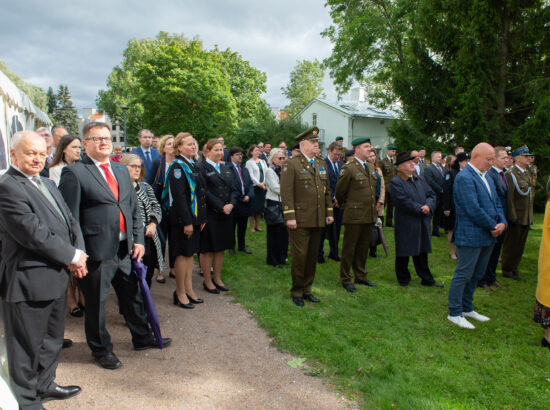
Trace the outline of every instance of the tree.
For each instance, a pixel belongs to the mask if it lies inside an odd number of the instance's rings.
[[[46,100],[46,96],[41,88],[27,83],[21,79],[21,77],[9,69],[6,63],[2,60],[0,60],[0,69],[21,91],[25,92],[32,102],[41,110],[45,112],[47,111]]]
[[[78,135],[79,131],[78,125],[79,121],[77,111],[73,104],[68,87],[67,85],[60,85],[57,93],[55,99],[57,102],[57,106],[53,113],[53,117],[55,125],[63,125],[71,135]]]
[[[290,83],[285,87],[281,88],[284,95],[289,99],[290,103],[285,109],[292,118],[301,111],[311,100],[320,96],[323,91],[321,84],[324,77],[324,69],[319,61],[316,59],[313,61],[297,61],[296,65],[290,74]]]
[[[46,100],[47,112],[49,115],[53,115],[57,108],[57,101],[56,96],[51,86],[49,86],[46,95]]]

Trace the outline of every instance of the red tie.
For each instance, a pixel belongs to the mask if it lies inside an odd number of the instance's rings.
[[[503,184],[507,189],[507,183],[504,172],[502,171],[500,171],[500,175],[502,179],[503,183]]]
[[[118,185],[116,181],[109,168],[109,164],[100,164],[100,167],[104,170],[107,183],[116,200],[118,201],[119,195]],[[120,214],[119,223],[121,232],[126,232],[124,215],[121,210],[119,210]]]

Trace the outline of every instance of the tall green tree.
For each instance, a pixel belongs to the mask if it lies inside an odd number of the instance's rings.
[[[321,63],[316,59],[312,61],[304,60],[298,62],[290,74],[290,81],[287,86],[281,88],[283,94],[287,97],[290,102],[285,110],[291,118],[300,112],[311,100],[320,96],[323,91],[322,83],[324,76],[324,69]]]
[[[64,126],[71,135],[78,135],[79,130],[78,125],[79,121],[77,111],[73,104],[68,87],[67,85],[60,85],[57,92],[56,97],[57,106],[54,111],[53,115],[54,123],[59,124]]]
[[[49,115],[53,115],[57,108],[57,102],[56,95],[53,90],[51,86],[49,86],[46,95],[46,100],[47,112]]]

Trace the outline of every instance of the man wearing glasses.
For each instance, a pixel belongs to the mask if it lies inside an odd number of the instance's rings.
[[[59,187],[72,213],[80,224],[89,258],[87,263],[88,275],[79,282],[86,301],[85,330],[87,342],[96,361],[105,369],[116,369],[122,365],[113,352],[110,336],[105,325],[105,308],[111,283],[117,294],[120,310],[132,335],[132,340],[135,350],[143,350],[159,346],[148,325],[145,310],[138,286],[137,278],[131,273],[131,257],[140,260],[144,253],[144,236],[141,218],[136,195],[127,170],[119,164],[109,161],[112,150],[112,145],[109,126],[99,122],[90,122],[84,126],[82,142],[87,155],[80,161],[63,169]],[[164,346],[170,345],[171,339],[163,339]]]

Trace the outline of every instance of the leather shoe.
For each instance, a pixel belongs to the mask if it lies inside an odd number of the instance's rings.
[[[432,232],[432,233],[431,235],[435,237],[442,237],[442,235],[438,232]]]
[[[113,370],[118,368],[122,366],[122,364],[113,352],[112,354],[112,352],[100,357],[95,357],[95,359],[102,367],[106,369]]]
[[[311,294],[304,296],[304,299],[309,301],[313,303],[320,303],[320,300],[315,297]]]
[[[509,273],[505,272],[507,273],[503,273],[503,277],[504,277],[518,281],[520,280],[519,274],[513,273]]]
[[[319,257],[317,261],[318,261],[319,264],[323,264],[327,261],[323,258],[325,257]]]
[[[352,293],[356,292],[356,289],[354,285],[352,284],[343,284],[344,289],[349,292]]]
[[[378,257],[377,253],[376,248],[371,248],[369,252],[369,256],[373,258],[377,258]]]
[[[214,280],[212,280],[213,283],[216,289],[220,291],[225,291],[223,292],[229,291],[229,287],[228,289],[225,285],[220,285],[216,284]]]
[[[205,283],[204,281],[203,284],[203,288],[208,292],[212,294],[219,294],[220,292],[216,287],[213,289],[208,288]]]
[[[490,285],[494,286],[498,288],[499,288],[503,286],[504,285],[502,285],[497,281],[495,281],[489,284]]]
[[[153,339],[148,342],[142,344],[138,344],[134,345],[134,350],[139,351],[141,351],[150,349],[155,348],[159,348],[157,341]],[[162,338],[162,340],[163,348],[168,347],[171,343],[171,338]]]
[[[242,252],[246,254],[252,254],[252,251],[248,250],[250,249],[244,248],[243,249],[239,249],[239,252]]]
[[[182,303],[179,299],[175,290],[173,293],[173,304],[179,307],[186,309],[194,309],[195,306],[191,303]]]
[[[199,304],[204,303],[204,300],[200,298],[195,299],[191,298],[188,294],[186,294],[189,300],[192,304]]]
[[[292,297],[292,300],[297,306],[302,307],[305,305],[304,300],[302,297]]]
[[[71,347],[73,343],[71,339],[63,339],[62,348],[66,348]]]
[[[434,287],[443,288],[444,286],[444,285],[440,283],[435,282],[431,285]]]
[[[341,258],[340,257],[336,255],[337,256],[329,256],[329,258],[337,262],[340,262],[341,260]]]
[[[62,400],[70,398],[80,393],[82,389],[78,386],[63,386],[55,385],[55,387],[43,392],[39,392],[38,394],[42,402],[45,402],[51,400]]]
[[[234,249],[229,249],[229,254],[232,255],[236,255],[236,253]]]
[[[544,347],[549,348],[550,350],[550,342],[547,341],[545,337],[543,337],[541,341],[541,346]]]
[[[492,293],[496,293],[497,292],[488,285],[489,284],[485,284],[480,286],[478,284],[478,287],[484,288],[483,289]]]
[[[375,287],[378,285],[368,280],[364,280],[357,281],[356,279],[355,283],[365,285],[371,287]]]

